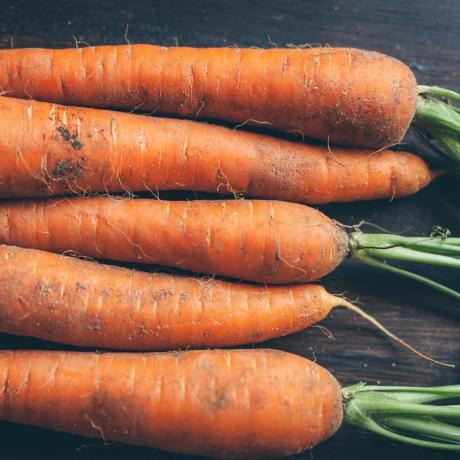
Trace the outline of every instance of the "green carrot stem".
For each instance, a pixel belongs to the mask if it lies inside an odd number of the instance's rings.
[[[448,104],[435,98],[422,96],[418,100],[414,122],[425,129],[430,132],[436,132],[439,134],[449,134],[454,136],[460,134],[460,114]]]
[[[360,232],[354,232],[349,235],[350,257],[363,263],[415,280],[438,290],[460,301],[460,293],[444,285],[419,274],[385,263],[386,260],[394,260],[402,262],[411,262],[460,269],[460,238],[445,236],[446,231],[439,235],[439,229],[437,229],[438,234],[425,237],[406,237],[398,235],[384,234],[372,234]]]
[[[448,236],[439,236],[435,235],[423,237],[407,237],[399,235],[389,234],[379,234],[359,232],[353,232],[350,236],[357,247],[362,248],[370,247],[383,249],[389,247],[398,246],[409,247],[424,250],[422,249],[429,248],[437,251],[441,254],[448,254],[452,251],[456,252],[460,247],[460,238]]]
[[[371,419],[365,423],[361,422],[359,426],[375,433],[396,441],[420,447],[436,449],[441,450],[456,451],[460,451],[460,445],[434,441],[407,436],[391,430],[385,428],[377,423]]]
[[[367,386],[361,383],[342,389],[345,411],[345,422],[368,430],[394,440],[418,446],[447,450],[460,451],[460,405],[436,405],[426,404],[426,398],[433,400],[456,397],[460,397],[460,386],[434,387],[430,388],[373,386]],[[413,402],[404,401],[405,397],[413,397]],[[403,400],[395,399],[403,397]]]
[[[392,398],[380,395],[377,399],[374,393],[366,393],[361,396],[360,407],[364,412],[371,412],[376,415],[403,415],[411,416],[418,415],[438,417],[453,419],[460,423],[460,406],[455,405],[445,406],[439,406],[399,401]]]
[[[368,265],[388,271],[398,275],[403,276],[422,283],[460,301],[460,293],[444,285],[421,275],[387,264],[367,255],[365,250],[354,250],[351,254],[352,258]]]
[[[417,129],[425,132],[441,146],[446,155],[457,163],[460,163],[460,113],[458,108],[450,104],[450,102],[460,102],[460,94],[447,89],[434,86],[432,87],[419,85],[418,90],[418,98],[413,122],[413,126]],[[439,154],[439,149],[432,143],[428,140],[428,136],[423,136],[426,141],[432,146],[432,151]]]
[[[436,387],[423,388],[423,393],[420,387],[381,386],[365,385],[361,390],[362,392],[371,391],[379,391],[384,393],[389,397],[399,400],[409,402],[419,403],[437,401],[445,399],[460,398],[460,385],[456,385]]]
[[[460,444],[460,427],[454,426],[430,417],[422,418],[418,418],[397,416],[384,419],[382,423],[384,426],[392,430],[400,430],[404,432],[408,432],[450,442]]]
[[[460,94],[448,89],[436,86],[418,85],[418,91],[419,95],[430,96],[440,97],[448,99],[453,101],[460,102]]]
[[[362,392],[379,391],[391,393],[398,393],[402,392],[407,393],[419,393],[422,391],[426,394],[433,394],[446,396],[450,398],[460,397],[460,385],[449,385],[434,387],[425,387],[395,386],[391,386],[369,385],[361,383],[363,384],[359,384],[359,391]],[[353,389],[354,386],[351,386],[347,389]]]
[[[431,156],[440,162],[440,166],[448,171],[459,173],[460,169],[454,159],[447,155],[445,151],[434,143],[430,134],[423,129],[413,124],[412,127],[414,133],[420,142],[428,149],[426,153],[421,155],[429,158]]]
[[[400,261],[428,264],[438,266],[443,266],[451,268],[460,268],[460,260],[455,258],[439,254],[435,254],[427,252],[423,252],[412,249],[399,246],[395,246],[393,247],[385,248],[381,249],[377,248],[369,248],[365,249],[366,254],[372,257],[376,257],[384,259],[390,259]]]

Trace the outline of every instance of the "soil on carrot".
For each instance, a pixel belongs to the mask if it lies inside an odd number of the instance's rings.
[[[79,140],[76,134],[71,134],[67,127],[66,127],[62,125],[56,128],[62,136],[62,137],[65,141],[69,141],[74,149],[77,150],[81,149],[83,147],[83,143]]]
[[[83,155],[77,159],[62,159],[57,162],[52,172],[52,177],[56,179],[74,180],[78,178],[83,170],[86,159]]]
[[[152,300],[154,301],[158,301],[170,296],[174,295],[174,292],[170,289],[161,289],[157,291],[154,291],[151,295]]]

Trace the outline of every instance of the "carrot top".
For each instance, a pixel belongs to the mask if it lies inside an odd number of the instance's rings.
[[[430,236],[408,237],[399,235],[385,234],[371,234],[358,231],[351,233],[349,237],[350,257],[363,263],[415,280],[438,290],[460,301],[460,292],[424,276],[388,263],[388,260],[399,262],[408,262],[460,269],[460,238],[451,237],[449,231],[437,227]]]
[[[414,119],[412,124],[418,136],[429,148],[433,152],[439,155],[448,165],[453,166],[455,169],[460,170],[460,109],[452,103],[460,103],[460,94],[444,88],[433,86],[427,86],[419,85],[418,90],[419,94]]]
[[[426,404],[460,397],[460,385],[436,387],[403,387],[369,386],[363,383],[359,383],[342,389],[345,411],[344,419],[346,423],[357,426],[394,440],[418,446],[445,450],[460,451],[460,405],[450,405]]]

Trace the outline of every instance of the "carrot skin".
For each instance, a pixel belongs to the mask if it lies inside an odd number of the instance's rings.
[[[41,49],[0,50],[0,87],[10,96],[83,106],[106,107],[129,109],[135,108],[151,112],[197,118],[218,119],[269,127],[341,144],[373,148],[386,147],[400,141],[412,120],[415,112],[417,89],[415,77],[406,65],[390,57],[374,52],[348,48],[258,49],[218,48],[199,49],[178,47],[170,48],[148,45],[122,45],[57,50]]]
[[[153,447],[172,451],[218,458],[243,458],[258,459],[282,457],[303,451],[332,435],[341,425],[343,413],[340,388],[333,376],[320,366],[301,357],[280,351],[261,350],[216,350],[143,354],[79,353],[40,351],[0,351],[0,419],[107,440]]]
[[[348,238],[345,232],[321,212],[303,205],[276,201],[240,200],[218,201],[169,201],[104,197],[18,201],[0,202],[0,243],[59,252],[72,251],[94,258],[172,266],[201,273],[216,274],[253,281],[276,284],[296,283],[316,280],[330,272],[343,260],[348,250]]]
[[[373,199],[388,199],[410,195],[429,184],[432,176],[427,166],[421,158],[405,152],[357,150],[320,146],[275,139],[269,136],[230,129],[192,121],[156,118],[110,111],[62,106],[40,102],[2,97],[0,101],[0,116],[9,122],[0,124],[0,148],[3,160],[0,165],[0,197],[31,197],[102,192],[149,191],[182,189],[315,204]]]
[[[312,284],[288,286],[264,286],[225,282],[208,278],[201,279],[160,273],[146,273],[77,259],[37,250],[0,245],[0,332],[30,336],[61,343],[79,346],[124,350],[162,350],[234,346],[264,341],[303,330],[326,317],[335,304],[332,296],[321,286]]]

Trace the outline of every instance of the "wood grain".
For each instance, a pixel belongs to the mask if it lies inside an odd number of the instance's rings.
[[[92,44],[141,42],[171,45],[214,46],[284,46],[288,43],[355,46],[385,52],[403,60],[413,69],[420,83],[442,85],[460,91],[460,60],[458,30],[460,19],[460,3],[453,0],[398,1],[354,0],[265,1],[159,0],[155,1],[89,0],[38,2],[31,0],[3,2],[0,20],[0,47],[25,46],[58,47]],[[438,385],[460,382],[459,372],[427,364],[387,340],[348,311],[337,311],[321,324],[334,336],[331,340],[322,328],[316,328],[265,344],[314,359],[332,371],[344,385],[361,380],[385,384]],[[420,349],[440,359],[460,363],[460,355],[457,343],[460,326],[460,308],[456,302],[413,283],[363,267],[351,261],[346,263],[324,282],[331,291],[359,299],[362,305],[395,332]],[[323,210],[344,224],[353,225],[366,220],[392,231],[413,234],[429,233],[434,225],[446,226],[455,234],[460,235],[458,179],[443,178],[417,196],[397,201],[325,206]],[[105,446],[100,442],[28,427],[2,423],[0,427],[0,460],[77,458],[83,460],[96,459],[187,459],[192,458],[141,448],[113,445]],[[353,429],[345,428],[331,440],[295,459],[333,460],[337,458],[385,460],[389,458],[422,459],[455,459],[456,455],[399,445]],[[52,348],[56,346],[35,340],[0,336],[0,348]],[[447,270],[424,269],[436,278],[460,289],[459,276]],[[412,150],[418,147],[411,142],[408,146]]]

